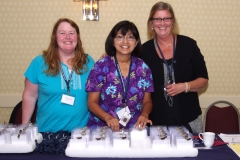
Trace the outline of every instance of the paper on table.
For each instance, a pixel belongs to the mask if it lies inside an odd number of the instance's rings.
[[[240,134],[221,134],[223,133],[219,134],[219,136],[224,142],[228,142],[229,143],[229,147],[240,157]]]
[[[219,136],[224,142],[228,142],[230,144],[234,144],[239,143],[240,145],[240,134],[224,134],[220,133]]]
[[[240,156],[240,144],[229,144],[229,145],[235,153],[239,156]]]

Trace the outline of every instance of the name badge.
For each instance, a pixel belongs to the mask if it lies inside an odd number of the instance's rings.
[[[63,94],[62,96],[61,103],[67,104],[70,105],[74,105],[75,97],[71,96],[70,96]]]
[[[126,107],[122,108],[116,112],[119,118],[119,119],[123,116],[124,112],[126,112],[130,113],[130,111],[128,107],[129,106],[124,106]]]
[[[128,106],[125,107],[121,109],[122,110],[117,111],[117,114],[120,120],[119,119],[119,123],[123,125],[124,126],[126,126],[131,117],[130,111],[128,107]]]
[[[123,125],[124,126],[126,126],[129,121],[131,117],[131,114],[127,112],[124,112],[123,116],[120,118],[119,123]]]

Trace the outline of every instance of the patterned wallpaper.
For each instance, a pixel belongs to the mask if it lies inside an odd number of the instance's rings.
[[[104,43],[107,36],[112,27],[118,22],[126,19],[135,23],[140,31],[142,42],[147,40],[146,24],[149,12],[151,8],[158,0],[116,0],[100,1],[100,21],[96,22],[87,21],[83,21],[81,7],[83,2],[73,2],[73,0],[0,0],[0,37],[1,41],[0,46],[0,95],[10,95],[12,94],[21,96],[24,86],[24,78],[23,74],[31,61],[37,55],[42,53],[42,50],[47,48],[49,43],[50,35],[53,25],[59,18],[67,17],[73,20],[79,25],[81,32],[81,36],[86,53],[89,53],[96,61],[104,52]],[[239,97],[240,93],[239,73],[240,69],[240,28],[240,24],[239,20],[240,12],[240,0],[230,0],[226,1],[220,0],[168,0],[174,9],[180,28],[180,34],[186,35],[193,38],[197,41],[203,55],[204,55],[207,65],[210,79],[209,84],[203,91],[202,95],[207,96],[235,96]],[[2,117],[6,116],[6,110],[0,107],[0,124]],[[10,113],[12,109],[8,109]]]

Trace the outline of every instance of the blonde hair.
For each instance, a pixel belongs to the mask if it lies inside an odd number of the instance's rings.
[[[60,23],[65,22],[69,23],[72,27],[76,29],[77,35],[77,44],[75,50],[75,54],[74,58],[73,58],[68,61],[72,64],[74,71],[78,74],[83,74],[87,69],[88,68],[84,67],[84,64],[88,63],[87,55],[84,52],[84,48],[83,50],[82,43],[80,37],[80,31],[78,26],[75,22],[71,20],[66,18],[61,18],[63,19],[59,19],[55,24],[53,28],[50,43],[48,49],[43,51],[43,57],[45,61],[45,64],[48,65],[48,69],[44,72],[48,75],[56,76],[59,73],[60,69],[60,59],[58,51],[58,46],[57,42],[56,37],[57,30]]]
[[[156,38],[156,34],[154,30],[152,28],[152,19],[154,15],[157,11],[164,10],[169,10],[167,11],[171,14],[173,22],[173,27],[172,31],[173,35],[177,35],[179,32],[179,30],[176,18],[174,14],[173,8],[172,8],[170,4],[163,2],[157,2],[151,9],[148,20],[147,24],[148,36],[149,39],[153,39]]]

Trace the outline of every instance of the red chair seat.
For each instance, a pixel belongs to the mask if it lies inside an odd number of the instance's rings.
[[[204,121],[205,125],[204,128],[205,132],[224,133],[238,133],[240,128],[239,125],[239,113],[236,107],[232,104],[228,102],[224,101],[218,101],[209,106],[207,110],[206,111]],[[216,104],[219,103],[224,103],[228,105],[225,107],[217,107]]]
[[[10,118],[9,123],[14,124],[22,124],[22,101],[20,101],[14,108],[11,114]],[[31,123],[35,123],[36,119],[37,105],[37,101],[35,107],[33,114],[31,118]]]

